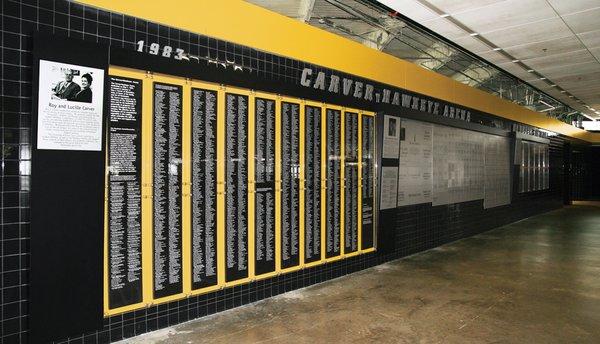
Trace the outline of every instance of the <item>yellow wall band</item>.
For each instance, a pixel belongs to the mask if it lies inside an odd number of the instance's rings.
[[[180,0],[166,7],[164,1],[150,0],[131,0],[125,1],[103,0],[79,0],[80,3],[145,19],[151,21],[232,42],[341,71],[461,105],[511,120],[549,130],[577,139],[593,143],[600,143],[600,134],[588,132],[469,86],[361,44],[286,17],[240,0],[211,1],[207,0]]]

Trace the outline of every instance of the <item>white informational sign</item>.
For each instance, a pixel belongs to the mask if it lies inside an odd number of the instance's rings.
[[[397,205],[396,201],[397,191],[398,171],[398,167],[387,167],[383,166],[382,170],[380,202],[380,209],[388,209],[395,208]]]
[[[484,198],[484,145],[486,134],[456,128],[434,125],[433,188],[433,206],[438,205],[465,202]]]
[[[433,138],[432,125],[422,122],[402,119],[401,126],[401,132],[403,132],[400,143],[400,161],[398,175],[398,185],[397,206],[401,206],[432,202],[432,187],[433,161],[432,150]]]
[[[511,196],[510,170],[512,166],[510,159],[510,138],[491,135],[486,135],[485,148],[485,186],[484,209],[510,204]]]
[[[383,147],[382,150],[382,158],[393,159],[398,159],[399,150],[400,134],[400,118],[392,116],[386,115],[384,117]]]
[[[90,67],[40,60],[39,75],[37,149],[57,150],[100,151],[102,140],[102,126],[104,74],[104,70]]]

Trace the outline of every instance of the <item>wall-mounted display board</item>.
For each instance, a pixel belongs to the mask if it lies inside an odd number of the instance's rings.
[[[433,145],[434,149],[433,166],[433,206],[438,205],[465,202],[484,198],[484,150],[485,134],[467,130],[438,125],[434,125],[434,134]]]
[[[304,223],[304,231],[305,235],[304,240],[305,247],[304,254],[304,262],[308,264],[320,261],[322,257],[322,234],[321,232],[324,207],[324,203],[321,192],[324,188],[325,183],[322,182],[324,168],[321,166],[324,163],[322,151],[324,147],[323,142],[322,117],[322,107],[317,104],[306,104],[304,114],[305,122],[305,131],[304,142],[305,152],[304,156],[305,184],[304,198],[305,202],[304,211],[305,216]]]
[[[511,142],[510,138],[492,135],[486,135],[485,146],[485,162],[484,208],[490,208],[510,204],[511,200],[511,179],[510,172],[512,167],[510,157]]]
[[[255,231],[255,271],[257,275],[274,272],[276,268],[275,217],[275,194],[276,190],[275,169],[275,151],[276,101],[272,99],[255,97],[255,149],[254,154],[255,184],[254,197],[255,219],[254,225]]]
[[[216,140],[217,134],[217,110],[219,106],[218,90],[192,87],[191,92],[191,212],[190,218],[191,224],[191,271],[192,289],[194,290],[217,285],[217,254],[218,250],[217,241],[217,144]]]
[[[379,208],[383,210],[397,207],[397,201],[399,157],[399,147],[401,130],[400,125],[400,118],[389,115],[384,115],[383,122],[383,131],[381,179],[380,198]]]
[[[397,206],[401,206],[424,203],[430,203],[432,200],[432,173],[433,157],[432,153],[433,133],[433,125],[428,123],[418,121],[401,119],[401,133],[399,158],[398,187]]]
[[[105,216],[104,315],[111,315],[243,283],[374,250],[375,196],[375,130],[373,113],[266,93],[116,67],[110,68],[110,119],[107,140],[107,210]]]
[[[515,159],[517,164],[519,164],[519,185],[518,187],[519,193],[524,193],[534,191],[544,190],[549,188],[549,145],[547,144],[523,140],[517,140]]]
[[[435,206],[484,199],[484,208],[494,207],[510,203],[511,189],[510,138],[502,136],[386,115],[384,119],[382,148],[389,158],[382,157],[381,198],[381,209],[385,209],[423,203],[431,203]],[[392,193],[397,186],[397,192]]]

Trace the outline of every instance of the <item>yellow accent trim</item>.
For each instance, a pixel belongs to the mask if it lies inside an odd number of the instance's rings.
[[[175,6],[165,6],[164,1],[152,0],[131,0],[125,1],[103,0],[78,0],[78,2],[104,9],[133,16],[196,33],[244,45],[268,52],[296,59],[423,94],[526,124],[553,131],[570,137],[594,143],[600,143],[600,134],[588,132],[469,86],[456,81],[408,62],[350,40],[240,0],[214,1],[182,0]],[[307,50],[307,44],[313,48]]]

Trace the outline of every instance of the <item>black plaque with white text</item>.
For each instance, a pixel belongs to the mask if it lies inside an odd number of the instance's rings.
[[[248,158],[248,96],[235,94],[227,93],[225,106],[226,114],[226,128],[225,149],[226,167],[225,176],[226,186],[225,201],[226,223],[226,281],[233,281],[248,277]]]
[[[345,148],[344,152],[345,158],[344,175],[344,252],[349,254],[358,250],[358,163],[358,113],[344,112],[345,130]]]
[[[305,211],[305,263],[309,263],[321,260],[321,177],[321,108],[310,106],[305,106]]]
[[[362,188],[362,204],[361,215],[362,219],[361,238],[361,249],[368,249],[373,247],[374,241],[374,202],[375,198],[374,191],[374,173],[375,155],[374,146],[375,148],[374,118],[370,116],[362,115],[362,155],[361,159],[362,165],[362,174],[361,178]]]
[[[191,228],[192,262],[191,266],[192,280],[192,289],[199,289],[217,284],[217,186],[217,178],[216,174],[217,166],[216,138],[217,134],[217,91],[192,88],[192,102],[191,106],[192,124],[192,152],[191,195]]]
[[[281,131],[281,162],[282,174],[281,178],[282,182],[281,191],[281,268],[287,268],[299,265],[299,262],[300,206],[300,184],[299,133],[300,105],[295,103],[281,102],[281,109],[282,122]]]
[[[182,292],[182,237],[181,233],[182,223],[182,170],[181,166],[182,158],[182,86],[154,82],[154,110],[154,143],[153,228],[154,298],[159,298],[180,293]]]
[[[260,98],[256,97],[255,103],[255,166],[255,271],[257,275],[275,271],[276,264],[275,255],[275,108],[276,104],[274,100]]]
[[[326,132],[327,171],[326,210],[326,257],[329,258],[337,256],[341,254],[340,236],[341,216],[340,212],[341,200],[341,113],[339,110],[327,109],[326,114],[327,131]]]
[[[108,213],[109,229],[108,237],[109,304],[111,309],[142,302],[141,249],[141,108],[142,101],[141,80],[118,77],[110,77],[110,113],[108,143],[108,171],[109,175],[108,190]]]

